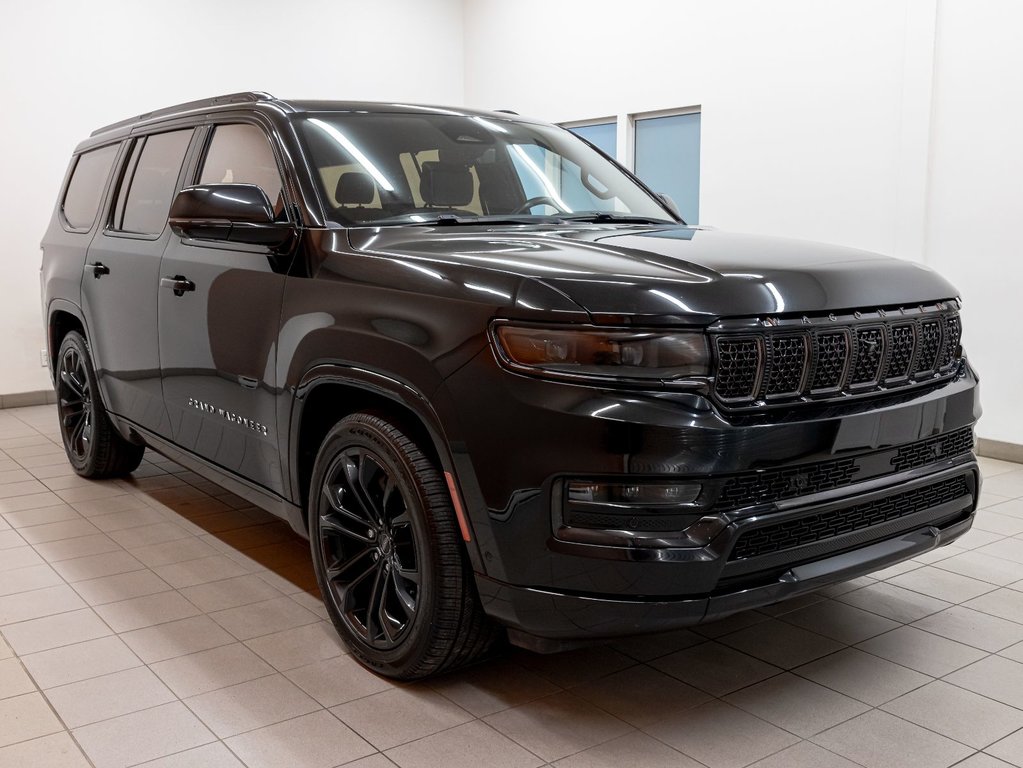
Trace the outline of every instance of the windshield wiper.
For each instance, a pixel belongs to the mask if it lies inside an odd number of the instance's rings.
[[[559,221],[570,222],[597,223],[618,223],[651,224],[657,225],[664,224],[677,224],[674,221],[631,214],[599,211],[570,214],[561,214],[556,217]]]
[[[413,214],[418,218],[413,218],[407,214],[364,223],[371,226],[386,225],[421,226],[471,226],[498,225],[513,224],[518,225],[527,224],[549,224],[558,222],[557,217],[528,215],[517,216],[511,215],[494,215],[490,216],[464,215],[444,213],[427,216],[420,214]]]

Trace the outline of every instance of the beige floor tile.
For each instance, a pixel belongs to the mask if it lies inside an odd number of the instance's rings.
[[[0,625],[16,623],[74,610],[85,607],[85,604],[72,588],[66,585],[59,585],[0,597]]]
[[[991,652],[997,652],[1023,640],[1023,625],[961,606],[955,606],[916,622],[912,626],[937,634],[943,637]]]
[[[391,689],[332,708],[331,712],[372,744],[377,750],[385,750],[438,732],[472,720],[473,716],[444,697],[424,686],[410,686]]]
[[[833,600],[826,600],[786,614],[781,619],[786,622],[845,644],[853,644],[898,627],[898,623],[847,604]]]
[[[75,611],[28,621],[3,627],[2,631],[7,641],[17,654],[23,655],[106,636],[112,634],[110,628],[90,609]]]
[[[219,554],[213,556],[153,567],[154,571],[177,589],[239,576],[247,574],[249,570],[228,556]]]
[[[42,564],[45,562],[32,547],[26,545],[4,550],[0,556],[0,574],[26,567]]]
[[[83,501],[93,501],[126,495],[124,488],[114,485],[92,483],[86,486],[54,491],[58,496],[66,502],[72,504]]]
[[[213,743],[179,752],[165,757],[139,764],[138,768],[247,768],[222,742],[218,741]],[[280,768],[291,768],[283,763]]]
[[[119,717],[76,729],[73,735],[97,768],[122,768],[176,753],[214,741],[214,735],[180,701]]]
[[[188,538],[193,535],[178,524],[166,521],[158,523],[118,529],[110,531],[108,535],[126,549],[134,549],[156,545]]]
[[[778,674],[783,670],[777,667],[716,642],[701,644],[651,662],[651,666],[714,696],[721,696]]]
[[[302,607],[288,596],[220,611],[210,614],[213,619],[240,640],[245,640],[320,621],[319,617]]]
[[[869,709],[864,703],[790,673],[786,673],[728,695],[725,701],[781,728],[806,738],[858,715]]]
[[[16,529],[70,520],[81,519],[80,514],[70,506],[65,504],[26,510],[19,512],[8,512],[2,516],[10,526]]]
[[[78,501],[71,504],[78,512],[89,518],[108,515],[117,512],[137,509],[142,505],[150,506],[144,498],[128,494],[108,498]]]
[[[321,708],[316,702],[281,675],[277,674],[186,699],[185,703],[208,727],[222,739],[313,712]]]
[[[0,661],[0,699],[3,699],[35,692],[36,687],[18,658],[7,658]]]
[[[477,717],[481,717],[556,693],[560,687],[506,659],[494,659],[485,663],[428,681],[432,688]]]
[[[992,655],[947,676],[945,681],[1023,710],[1023,663],[999,656]]]
[[[957,555],[941,562],[934,567],[954,572],[999,586],[1004,586],[1018,580],[1021,570],[1019,564],[973,551],[969,551]]]
[[[265,727],[228,739],[226,744],[251,768],[278,768],[283,765],[292,768],[328,768],[372,754],[375,750],[366,741],[328,712],[318,711],[281,723]]]
[[[695,709],[670,714],[664,719],[644,730],[651,735],[704,764],[718,768],[738,768],[772,754],[799,741],[798,737],[722,701],[712,701]]]
[[[11,529],[8,525],[2,530],[0,530],[0,551],[23,547],[28,543],[20,534],[18,531]]]
[[[63,727],[42,695],[38,692],[35,692],[0,700],[0,747],[21,742],[62,731]]]
[[[1023,496],[1023,470],[1020,470],[1017,465],[1017,469],[1002,473],[985,480],[984,487],[984,493],[995,494],[1012,498]]]
[[[977,515],[974,524],[976,528],[1005,536],[1013,536],[1023,533],[1023,518],[1014,515],[1000,514],[999,507],[997,506],[985,510],[982,514]]]
[[[89,518],[92,523],[100,530],[106,532],[117,532],[138,527],[162,524],[166,523],[166,519],[162,512],[147,506],[140,504],[137,509],[118,511]]]
[[[132,554],[149,567],[154,569],[160,566],[208,557],[218,554],[216,550],[208,544],[196,538],[189,536],[189,537],[164,543],[136,548],[131,550]]]
[[[366,670],[353,659],[348,656],[340,656],[289,670],[284,675],[325,707],[331,707],[366,696],[388,690],[397,684]]]
[[[1023,727],[1023,711],[942,681],[936,681],[881,706],[885,711],[977,749],[982,749]]]
[[[860,649],[931,676],[940,677],[980,659],[986,655],[984,651],[909,626],[905,626],[866,641],[855,646]]]
[[[120,637],[143,661],[149,664],[237,642],[235,638],[206,616],[200,615],[123,633]]]
[[[61,732],[8,746],[0,749],[0,766],[15,768],[91,768],[90,764],[67,732]]]
[[[274,669],[241,643],[234,643],[152,664],[151,668],[178,697],[182,699],[259,678],[273,673]]]
[[[79,518],[27,527],[19,529],[20,534],[29,544],[38,544],[96,534],[100,531],[86,519],[79,517]]]
[[[606,646],[596,646],[554,654],[537,654],[521,651],[513,651],[511,658],[518,664],[547,679],[563,688],[567,688],[589,682],[632,666],[636,663],[633,659]]]
[[[282,596],[279,591],[255,575],[242,575],[234,578],[183,588],[180,593],[205,612],[212,612],[277,598]]]
[[[47,487],[33,478],[28,480],[7,483],[0,486],[0,499],[6,499],[43,493],[47,491]]]
[[[0,470],[0,486],[12,483],[28,481],[35,479],[27,470],[21,469],[8,469],[4,470]]]
[[[36,550],[50,563],[64,560],[117,551],[121,549],[117,543],[104,534],[96,534],[35,545]]]
[[[816,633],[791,625],[775,618],[768,621],[719,638],[722,643],[781,668],[792,668],[839,650],[844,646],[840,643]]]
[[[175,698],[172,692],[147,667],[137,667],[46,690],[46,696],[68,728],[72,729],[172,702]]]
[[[678,711],[705,703],[712,697],[705,692],[684,683],[662,672],[647,666],[639,666],[611,675],[573,689],[574,694],[635,727],[643,727],[663,718],[665,712]]]
[[[621,768],[625,766],[642,766],[642,768],[703,768],[697,762],[644,733],[633,732],[559,760],[554,765],[558,768]]]
[[[164,592],[107,604],[96,607],[96,611],[116,632],[125,632],[196,615],[201,612],[177,592]]]
[[[1015,766],[1023,766],[1023,731],[1018,731],[987,748],[987,752],[996,757],[1009,762]]]
[[[44,689],[65,685],[87,679],[141,666],[141,662],[116,635],[77,643],[23,656],[22,660],[40,687]]]
[[[795,669],[794,673],[873,706],[879,705],[931,681],[931,677],[871,654],[853,648],[849,648],[832,655]]]
[[[1015,622],[1023,624],[1023,593],[1013,588],[999,588],[999,589],[965,603],[966,607]],[[1023,565],[1020,570],[1023,572]]]
[[[17,569],[5,571],[0,578],[0,596],[35,590],[60,585],[64,583],[60,576],[48,565],[40,564]]]
[[[473,721],[388,751],[387,756],[401,768],[481,768],[481,755],[485,755],[488,768],[535,768],[545,762],[539,758],[481,721]]]
[[[949,607],[950,603],[887,583],[876,583],[839,596],[835,599],[901,623],[914,621]]]
[[[868,768],[945,768],[972,754],[973,750],[966,746],[889,714],[877,710],[873,710],[813,737],[814,742]]]
[[[6,641],[0,632],[0,659],[6,659],[11,658],[15,655],[13,651]]]
[[[322,621],[247,640],[246,645],[279,671],[285,671],[319,661],[334,658],[348,653],[332,624]]]
[[[750,768],[861,768],[857,764],[807,741],[803,741],[751,765]]]
[[[141,570],[146,567],[129,553],[124,551],[112,552],[61,561],[51,565],[67,582],[72,583]]]
[[[528,750],[549,762],[559,759],[625,734],[633,729],[628,724],[600,710],[569,692],[562,692],[485,717],[488,724]]]
[[[926,566],[890,579],[888,583],[929,596],[938,598],[954,604],[961,603],[991,591],[994,585],[932,566]]]
[[[1012,538],[1004,538],[981,547],[977,551],[984,554],[1001,558],[1019,564],[1023,564],[1023,540],[1014,537]]]
[[[73,587],[89,605],[100,605],[170,591],[171,587],[150,570],[140,570],[76,582]]]
[[[4,514],[59,505],[63,503],[62,499],[52,492],[47,491],[43,493],[35,493],[30,495],[13,497],[0,499],[0,514]]]

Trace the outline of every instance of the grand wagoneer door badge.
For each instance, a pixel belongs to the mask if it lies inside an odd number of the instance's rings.
[[[262,423],[246,418],[235,413],[195,398],[189,398],[188,403],[189,407],[197,409],[206,413],[218,416],[232,423],[241,425],[263,436],[268,436],[268,427]]]

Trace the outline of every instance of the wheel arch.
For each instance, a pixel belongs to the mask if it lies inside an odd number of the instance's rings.
[[[289,440],[289,463],[292,495],[304,510],[308,507],[310,482],[317,452],[326,434],[342,418],[355,412],[370,412],[388,420],[408,435],[437,465],[449,481],[449,489],[458,522],[462,528],[464,543],[475,571],[482,572],[483,568],[471,520],[464,510],[464,496],[460,489],[454,464],[440,419],[426,397],[410,386],[380,373],[342,365],[322,364],[308,371],[296,389],[292,407]]]
[[[89,338],[82,312],[77,306],[65,300],[55,299],[49,305],[47,315],[47,333],[48,353],[51,381],[55,382],[57,355],[64,337],[71,331],[78,331],[89,343]]]

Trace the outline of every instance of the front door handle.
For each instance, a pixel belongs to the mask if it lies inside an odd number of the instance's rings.
[[[195,291],[195,283],[180,275],[176,275],[172,277],[165,276],[160,278],[160,287],[172,289],[175,296],[183,296],[185,292]]]
[[[93,277],[98,280],[102,275],[107,275],[110,273],[110,269],[100,261],[92,264],[85,264],[85,272],[91,272]]]

